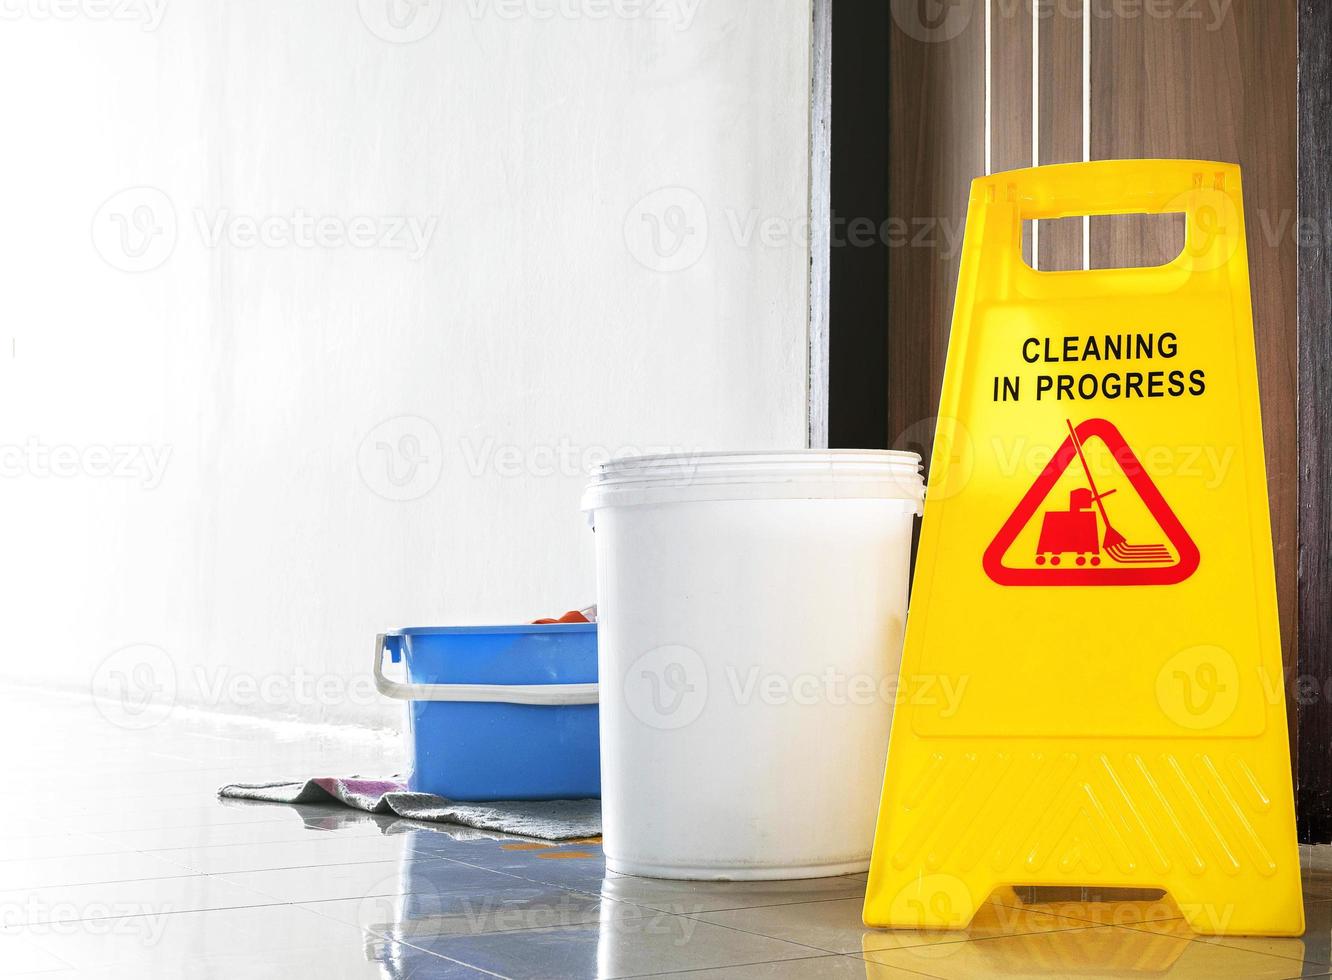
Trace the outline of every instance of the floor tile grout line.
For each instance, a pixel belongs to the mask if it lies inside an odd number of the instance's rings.
[[[196,850],[205,850],[214,848],[262,846],[276,844],[298,844],[307,841],[297,840],[265,840],[193,845],[177,845],[149,848],[134,848],[119,843],[117,851],[95,852],[74,856],[100,856],[104,854],[127,853],[135,853],[151,855],[165,851]],[[320,828],[308,828],[307,832],[314,834],[331,834],[342,839],[355,840],[367,840],[380,839],[371,834],[357,835],[343,834],[339,831]],[[113,839],[102,837],[109,843],[116,843]],[[0,858],[0,863],[11,859]],[[264,826],[268,824],[256,824],[256,826]],[[245,823],[233,826],[246,826]],[[183,828],[168,828],[174,830]]]
[[[588,893],[586,890],[569,885],[559,884],[539,879],[531,878],[511,872],[487,867],[438,854],[427,854],[427,856],[478,870],[487,871],[503,876],[525,881],[530,883],[562,888],[566,890]]]
[[[115,849],[106,851],[95,851],[55,854],[37,858],[21,857],[0,857],[0,869],[6,862],[13,861],[36,860],[94,857],[103,857],[112,855],[131,854],[153,855],[165,851],[173,851],[194,848],[175,845],[158,848],[136,848],[117,843]],[[196,845],[201,848],[217,847],[299,843],[299,841],[254,841],[235,844]],[[115,844],[116,842],[103,838],[109,844]]]
[[[344,867],[356,865],[381,863],[390,860],[395,860],[405,855],[400,854],[395,858],[377,858],[365,861],[347,861],[334,864],[294,865],[271,868],[238,869],[226,871],[206,871],[163,858],[155,858],[178,866],[187,870],[187,874],[165,877],[186,877],[199,874],[208,875],[244,874],[272,871],[302,870],[308,868],[333,867]],[[252,845],[240,844],[218,846],[223,847],[244,847]],[[169,850],[186,850],[189,848],[170,848]],[[154,880],[152,879],[126,879],[130,880]],[[291,843],[289,842],[269,842],[273,843]],[[135,853],[148,853],[146,852],[131,852]],[[421,856],[434,856],[422,854]],[[413,851],[414,854],[421,854]]]
[[[505,936],[528,932],[570,930],[581,928],[600,923],[599,917],[594,917],[582,922],[569,922],[558,925],[547,925],[535,924],[502,929],[486,930],[465,934],[439,934],[430,938],[447,939],[468,936]],[[409,942],[411,941],[391,933],[378,931],[367,925],[361,925],[357,927],[368,931],[380,938],[395,942]],[[331,921],[346,922],[331,915],[309,908],[312,903],[293,903]],[[375,896],[379,897],[409,897],[407,896]]]
[[[1068,928],[1052,929],[1029,933],[1018,933],[990,936],[974,936],[961,939],[938,943],[931,943],[894,947],[890,949],[878,950],[873,952],[889,953],[901,950],[918,950],[935,946],[959,945],[967,943],[987,943],[1016,938],[1029,938],[1033,936],[1055,935],[1073,932],[1116,928],[1109,926],[1099,926],[1088,924],[1079,924]],[[844,955],[858,955],[853,952]]]
[[[712,972],[720,969],[731,970],[748,967],[803,963],[819,960],[845,958],[842,954],[825,954],[806,957],[793,957],[784,959],[762,960],[731,964],[721,967],[716,966],[691,968],[683,970],[660,970],[650,973],[624,974],[615,980],[640,980],[647,978],[662,976],[673,976],[686,977],[690,974]]]
[[[808,943],[782,937],[769,936],[762,933],[753,932],[720,923],[709,922],[692,916],[672,913],[678,917],[718,927],[741,934],[789,944],[814,951],[818,954],[827,955],[841,955],[841,951],[832,950]]]
[[[249,820],[219,823],[202,822],[163,826],[137,826],[119,829],[115,833],[129,833],[146,832],[158,830],[175,830],[198,829],[209,827],[225,827],[258,826],[287,821],[274,819],[261,821]],[[97,836],[103,836],[97,831],[67,831],[88,833]],[[95,819],[97,815],[92,813],[88,819]],[[27,835],[31,836],[55,836],[53,835]]]
[[[1280,953],[1249,949],[1243,946],[1233,945],[1226,940],[1243,939],[1259,940],[1266,939],[1288,939],[1300,942],[1303,937],[1219,936],[1210,936],[1194,933],[1187,936],[1175,935],[1174,938],[1207,946],[1252,953],[1284,960],[1305,963],[1318,967],[1329,967],[1329,972],[1332,972],[1332,961],[1325,963],[1308,960],[1303,954],[1298,958],[1284,955]],[[1151,935],[1162,936],[1172,935],[1147,928],[1145,923],[1135,926],[1124,926],[1120,927]]]
[[[99,881],[72,882],[63,881],[47,884],[29,885],[3,889],[3,892],[29,892],[46,889],[65,888],[122,884],[137,882],[162,881],[198,877],[204,873],[182,868],[182,873],[149,878],[137,877]]]
[[[940,975],[926,973],[901,966],[895,963],[888,963],[872,959],[866,954],[849,953],[841,955],[875,966],[886,967],[895,970],[900,970],[915,976],[925,977],[929,980],[948,980]],[[887,949],[880,952],[892,952]]]
[[[85,972],[65,958],[47,949],[29,936],[22,936],[25,944],[41,953],[54,959],[77,974]],[[48,975],[57,971],[44,970],[27,975],[40,979],[44,974]],[[19,978],[25,975],[19,973]]]
[[[258,895],[274,899],[273,904],[279,904],[292,905],[299,904],[245,885],[228,879],[225,875],[234,873],[205,873],[205,877],[212,879],[231,887],[253,892]],[[341,867],[339,866],[320,866],[324,867]],[[254,872],[239,872],[243,874]],[[293,870],[291,869],[277,869],[281,870]]]
[[[556,888],[581,894],[595,894],[566,885],[524,877],[500,870],[446,858],[439,855],[430,854],[423,856],[468,868],[475,871],[489,872],[498,876],[537,885]],[[268,872],[312,870],[318,868],[339,868],[360,865],[383,863],[397,863],[397,859],[388,858],[373,861],[340,863],[332,865],[319,865],[217,872],[199,872],[224,879],[228,876],[240,875],[261,874]],[[230,880],[229,883],[244,888],[248,886]],[[401,894],[414,894],[409,892]]]
[[[532,877],[515,872],[486,868],[480,865],[471,865],[466,862],[454,861],[473,867],[520,879],[535,884],[550,886],[598,897],[622,904],[631,904],[638,905],[658,911],[667,911],[656,907],[646,905],[642,902],[623,898],[613,898],[604,894],[600,887],[602,883],[610,879],[584,879],[573,883],[556,881],[546,878]]]
[[[505,976],[415,944],[407,940],[389,934],[368,930],[370,934],[383,941],[407,947],[437,958],[453,963],[483,975],[500,978],[500,980],[511,980]],[[360,931],[368,928],[351,924],[328,915],[306,908],[306,903],[283,903],[301,909],[328,921],[337,923],[351,929]]]
[[[506,975],[494,972],[473,964],[439,953],[406,940],[391,939],[391,941],[462,966],[466,968],[488,976],[499,978],[499,980],[513,980]]]
[[[1092,925],[1101,925],[1118,926],[1122,923],[1104,922],[1093,919],[1084,919],[1078,916],[1060,913],[1046,912],[1031,905],[1017,904],[1009,904],[1005,902],[995,902],[1001,907],[1014,910],[1053,916],[1079,922],[1085,922]],[[1183,916],[1181,914],[1155,919],[1142,920],[1144,924],[1150,922],[1164,922],[1182,920]]]
[[[939,942],[926,942],[897,946],[883,952],[890,952],[896,950],[919,949],[996,939],[1045,935],[1082,930],[1089,927],[1080,923],[1063,928],[1023,932],[1007,933],[1000,936],[985,936],[969,937]],[[793,943],[837,955],[856,956],[854,952],[830,949],[779,936],[772,936],[765,933],[752,932],[735,927],[700,919],[708,924],[721,926],[749,935]],[[922,930],[872,930],[867,927],[866,932],[889,934],[907,932],[918,932]],[[689,918],[696,918],[696,916],[683,916]]]
[[[653,913],[679,918],[691,918],[681,914],[611,898],[603,895],[577,890],[554,884],[509,876],[527,883],[554,888],[567,893],[593,899],[599,903],[620,906],[642,913]],[[507,929],[490,930],[483,934],[495,935],[534,931],[563,929],[589,925],[601,920],[597,917],[584,922],[553,925],[534,924]],[[329,902],[355,900],[343,899],[314,900],[290,903],[302,907]],[[389,894],[377,896],[364,896],[368,898],[390,898],[409,897],[415,894],[426,894],[409,892],[398,894]],[[375,933],[383,938],[398,941],[397,937],[383,933]],[[309,910],[328,918],[334,918],[326,913],[311,909]],[[703,923],[709,925],[718,925],[714,923]],[[644,918],[644,914],[637,917]]]
[[[235,911],[259,908],[273,908],[297,904],[283,901],[273,901],[242,905],[197,909],[158,909],[153,911],[71,919],[11,924],[17,928],[25,928],[31,926],[63,926],[83,922],[113,922],[129,919]]]
[[[871,959],[867,956],[860,953],[848,953],[840,955],[848,958],[877,966],[889,966],[895,970],[900,970],[915,976],[925,977],[929,980],[944,980],[946,979],[934,974],[929,974],[922,971],[912,969],[894,964],[881,963]]]
[[[89,968],[86,966],[80,966],[70,963],[64,958],[47,948],[47,946],[38,942],[30,936],[25,935],[20,931],[15,934],[23,938],[27,944],[50,956],[55,958],[68,965],[68,968],[80,976],[85,975]],[[300,944],[285,946],[282,952],[297,953],[307,953],[320,951],[328,947],[322,943],[314,943],[309,945],[304,945]],[[219,909],[191,910],[180,910],[182,914],[191,913],[201,914],[202,913],[218,913],[236,911],[251,908],[247,906],[240,909],[233,909],[229,908]],[[56,971],[40,971],[36,973],[26,973],[17,975],[25,978],[31,977],[35,980],[40,980],[40,978],[48,975]],[[21,930],[22,927],[5,927],[5,929],[0,929],[0,934],[11,928]],[[344,926],[350,930],[356,928],[340,921],[338,924]],[[294,905],[294,903],[281,903],[284,905]],[[227,954],[214,954],[215,957]],[[348,947],[353,945],[349,940]],[[439,954],[430,954],[438,957]],[[430,952],[427,949],[422,952]],[[171,914],[169,913],[159,913],[162,914]],[[478,968],[471,967],[473,970]],[[329,921],[338,921],[329,919]]]

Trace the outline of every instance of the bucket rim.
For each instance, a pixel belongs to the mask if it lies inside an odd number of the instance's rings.
[[[596,632],[597,623],[550,623],[548,624],[517,624],[401,627],[388,631],[386,635],[407,637],[449,635],[474,635],[489,634],[500,635],[546,633],[569,633]]]
[[[921,455],[912,451],[863,449],[776,449],[772,450],[740,450],[677,452],[621,456],[593,465],[591,472],[592,477],[609,476],[623,470],[685,464],[710,464],[729,462],[739,466],[752,465],[770,465],[786,461],[794,464],[863,462],[870,464],[897,466],[905,465],[918,466],[922,463]]]
[[[589,514],[603,507],[695,501],[786,499],[877,499],[906,501],[917,511],[924,494],[921,457],[918,453],[895,450],[805,450],[675,453],[610,460],[594,468],[579,504]]]

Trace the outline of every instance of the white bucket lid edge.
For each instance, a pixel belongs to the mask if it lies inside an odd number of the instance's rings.
[[[615,459],[596,466],[582,499],[582,509],[590,512],[602,507],[682,501],[753,499],[881,499],[906,501],[918,512],[924,493],[920,455],[910,452],[854,450],[800,450],[780,451],[687,453]]]

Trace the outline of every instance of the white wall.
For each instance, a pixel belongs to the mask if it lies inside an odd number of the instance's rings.
[[[398,713],[364,694],[371,637],[384,626],[522,620],[593,601],[591,537],[577,508],[586,460],[610,450],[800,447],[805,439],[809,0],[439,0],[235,0],[118,0],[136,20],[102,19],[105,0],[8,0],[0,20],[0,183],[5,199],[0,240],[0,578],[5,646],[0,674],[32,683],[129,693],[127,724],[141,707],[173,702],[319,721],[394,722]],[[424,247],[397,247],[393,216],[417,220]],[[268,245],[246,239],[247,221],[267,220]],[[317,242],[300,216],[327,218]],[[352,248],[336,236],[353,233],[372,242]],[[668,254],[651,249],[654,219]],[[394,486],[386,452],[399,453]]]

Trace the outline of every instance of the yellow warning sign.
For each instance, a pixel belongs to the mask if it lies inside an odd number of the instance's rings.
[[[1164,888],[1199,934],[1299,935],[1303,919],[1239,168],[1194,161],[1112,161],[1030,169],[981,178],[973,183],[958,292],[902,665],[903,676],[932,676],[964,693],[957,699],[916,699],[896,709],[864,914],[868,926],[959,929],[1003,885]],[[1035,272],[1020,257],[1023,220],[1127,213],[1183,213],[1187,239],[1180,257],[1161,267],[1062,272]]]

